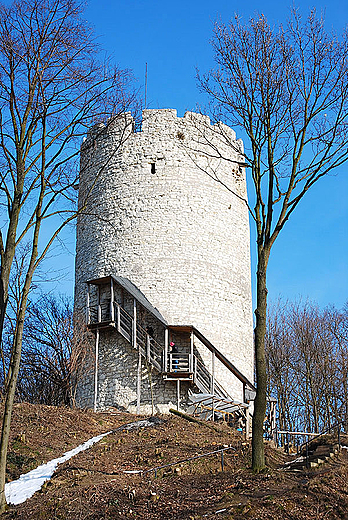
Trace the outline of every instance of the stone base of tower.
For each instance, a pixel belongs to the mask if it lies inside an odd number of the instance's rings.
[[[96,410],[104,410],[112,407],[122,411],[127,411],[135,414],[139,412],[146,415],[169,413],[169,408],[179,408],[184,411],[188,405],[188,395],[189,383],[180,380],[180,395],[178,400],[177,386],[176,382],[163,380],[163,376],[150,367],[145,360],[141,358],[140,397],[140,407],[137,406],[138,394],[138,368],[139,358],[137,353],[123,337],[111,332],[103,332],[99,344],[97,386],[95,388],[95,366],[79,385],[76,400],[77,406],[84,408],[94,408],[95,394],[96,389]]]
[[[87,318],[87,326],[94,336],[95,344],[95,357],[90,371],[79,385],[76,404],[83,407],[92,407],[96,410],[103,410],[112,407],[133,413],[167,413],[170,408],[185,410],[190,403],[190,395],[195,393],[208,401],[207,405],[214,409],[214,401],[220,401],[220,405],[246,406],[247,388],[253,389],[252,383],[199,330],[192,325],[168,325],[162,316],[131,281],[124,278],[111,275],[87,281],[87,306],[85,314]]]

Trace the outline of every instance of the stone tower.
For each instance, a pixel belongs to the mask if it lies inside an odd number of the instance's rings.
[[[86,305],[86,281],[113,275],[131,281],[169,325],[193,325],[252,382],[253,378],[253,342],[248,213],[245,174],[241,166],[243,146],[232,129],[224,125],[211,125],[208,117],[189,112],[179,119],[175,110],[144,110],[141,131],[135,133],[132,117],[128,113],[105,127],[98,125],[90,131],[82,147],[79,206],[88,198],[86,209],[78,220],[77,233],[75,307],[82,311]],[[120,406],[133,411],[135,405],[137,361],[136,355],[114,334],[106,333],[100,336],[98,384],[98,406]],[[156,407],[163,412],[175,399],[175,387],[153,372],[152,377]],[[242,399],[242,386],[218,361],[215,376],[235,397]],[[93,379],[92,375],[79,387],[80,402],[87,406],[91,401]],[[146,365],[142,367],[142,407],[144,411],[149,403]],[[210,355],[202,353],[202,358],[208,367],[212,363]]]

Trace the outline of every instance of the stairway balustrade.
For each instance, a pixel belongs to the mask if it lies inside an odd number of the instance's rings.
[[[191,339],[191,352],[168,352],[168,339],[162,344],[158,343],[140,324],[136,318],[136,300],[134,300],[134,316],[130,315],[120,304],[113,300],[113,280],[111,276],[111,300],[101,301],[96,305],[90,305],[90,295],[88,296],[87,317],[88,326],[92,329],[103,329],[116,330],[134,348],[138,350],[143,358],[168,380],[190,380],[203,393],[213,394],[219,399],[232,399],[228,393],[215,378],[215,356],[243,382],[244,389],[247,385],[254,390],[253,385],[207,340],[196,329],[192,328],[199,340],[212,354],[212,368],[211,372],[193,350],[193,339]],[[100,285],[98,285],[98,298],[100,301]],[[168,328],[165,327],[166,332],[164,336],[168,338]],[[168,327],[175,329],[173,325]]]

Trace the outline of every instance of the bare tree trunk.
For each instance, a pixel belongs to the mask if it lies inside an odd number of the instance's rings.
[[[0,444],[0,514],[2,514],[6,508],[5,485],[6,473],[7,453],[9,440],[11,419],[16,389],[17,380],[21,357],[21,352],[24,322],[26,305],[34,271],[28,271],[23,290],[19,314],[17,320],[10,365],[6,396],[4,407],[4,414],[2,422],[2,426]]]
[[[266,332],[267,302],[266,272],[269,253],[261,246],[259,246],[258,259],[257,282],[257,307],[255,312],[256,318],[256,325],[254,330],[255,336],[255,360],[257,388],[252,428],[252,468],[254,472],[261,472],[265,467],[265,461],[263,435],[264,421],[266,410],[267,377],[266,370],[265,344]]]
[[[4,248],[2,237],[0,241],[1,260],[0,285],[0,342],[1,352],[3,355],[3,350],[2,343],[5,319],[8,301],[9,284],[11,269],[16,249],[16,233],[19,221],[20,207],[23,192],[24,174],[24,164],[19,152],[18,150],[16,163],[17,167],[17,186],[14,195],[14,201],[9,216],[9,224],[6,239],[6,244]],[[6,393],[6,389],[9,384],[13,368],[11,363],[6,377],[4,372],[4,393]]]
[[[15,243],[16,231],[18,225],[19,215],[19,201],[21,197],[21,194],[15,193],[15,199],[12,209],[11,207],[9,227],[6,239],[6,246],[3,247],[1,236],[1,262],[0,285],[0,343],[2,338],[5,319],[8,300],[8,293],[10,274],[16,247]],[[19,170],[22,171],[23,167],[22,161],[18,159],[16,164],[19,164]],[[22,190],[21,175],[18,175],[19,179],[19,189]]]
[[[4,323],[6,311],[7,299],[8,298],[7,294],[7,290],[8,284],[4,283],[3,277],[1,275],[0,282],[0,340],[1,342],[3,327],[4,327]]]
[[[43,177],[41,181],[40,193],[36,210],[36,220],[34,228],[32,246],[30,259],[23,287],[18,314],[16,318],[16,327],[13,342],[10,364],[7,377],[7,387],[0,443],[0,514],[2,514],[6,508],[5,484],[6,474],[7,453],[9,440],[11,419],[14,401],[21,358],[22,342],[25,316],[28,297],[34,273],[37,266],[38,250],[38,243],[42,219],[41,212],[45,189],[45,181]]]
[[[8,299],[8,281],[4,280],[3,272],[1,272],[0,279],[0,347],[1,359],[3,371],[3,386],[1,392],[1,399],[6,393],[6,366],[5,357],[2,338],[3,338],[3,332],[5,320],[6,311]]]

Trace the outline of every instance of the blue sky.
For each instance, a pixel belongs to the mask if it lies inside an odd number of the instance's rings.
[[[253,0],[240,3],[222,0],[189,0],[163,1],[146,0],[90,0],[84,17],[93,25],[101,47],[123,68],[131,68],[140,85],[144,85],[145,63],[148,63],[148,94],[147,99],[149,108],[177,108],[179,117],[198,104],[204,105],[206,100],[196,87],[195,68],[205,71],[214,66],[210,42],[214,20],[218,19],[227,22],[236,12],[246,20],[261,10],[271,22],[285,22],[291,3],[279,1],[266,1],[261,4]],[[274,301],[279,294],[284,298],[309,297],[321,305],[334,304],[340,308],[347,299],[348,275],[348,183],[348,164],[332,175],[322,180],[303,201],[275,243],[270,262],[268,280],[270,298]],[[348,22],[348,0],[331,0],[329,4],[321,1],[311,4],[302,1],[295,4],[305,16],[313,5],[319,11],[325,11],[327,28],[341,31]],[[72,276],[70,271],[62,288],[71,288]],[[71,233],[66,245],[73,248],[73,239]],[[252,240],[252,259],[255,266],[255,246]],[[72,265],[72,255],[67,256],[67,263]]]

